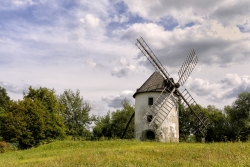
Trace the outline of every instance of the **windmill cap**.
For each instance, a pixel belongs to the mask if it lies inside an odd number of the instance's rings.
[[[144,83],[139,89],[137,89],[133,96],[135,98],[136,95],[140,93],[147,92],[162,92],[166,85],[168,85],[168,81],[166,80],[165,79],[160,73],[161,72],[155,71]]]

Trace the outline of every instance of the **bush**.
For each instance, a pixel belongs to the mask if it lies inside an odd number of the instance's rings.
[[[17,143],[18,148],[23,149],[27,149],[45,143],[58,139],[63,139],[66,135],[66,128],[63,121],[64,119],[60,110],[60,105],[55,94],[53,90],[50,90],[45,88],[41,88],[37,90],[33,89],[30,86],[28,95],[25,94],[23,100],[11,101],[8,108],[4,113],[0,114],[0,128],[1,136],[3,136],[3,140],[9,143]]]
[[[3,142],[0,142],[0,152],[2,153],[6,152],[7,144],[5,141],[1,141]]]

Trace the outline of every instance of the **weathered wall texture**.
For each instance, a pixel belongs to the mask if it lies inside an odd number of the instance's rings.
[[[164,122],[160,126],[155,124],[153,128],[153,126],[148,126],[148,121],[144,119],[143,118],[146,113],[149,109],[150,107],[148,104],[148,98],[153,96],[154,102],[160,94],[160,92],[146,92],[144,93],[140,93],[136,95],[135,100],[135,139],[138,140],[145,140],[152,139],[152,133],[154,134],[155,140],[163,142],[179,142],[179,130],[178,111],[178,107],[176,103],[176,105],[171,111]],[[168,93],[166,93],[167,97]]]

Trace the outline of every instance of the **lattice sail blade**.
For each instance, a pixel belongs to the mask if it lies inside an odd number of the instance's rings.
[[[186,59],[180,69],[178,73],[179,77],[179,79],[178,83],[183,86],[186,81],[187,80],[189,76],[192,72],[196,65],[198,61],[197,55],[196,54],[193,48],[188,55]]]
[[[186,108],[188,106],[189,108],[196,117],[196,125],[199,131],[203,134],[205,134],[206,129],[209,124],[209,122],[206,118],[204,114],[197,103],[195,101],[189,92],[185,89],[181,94],[181,95],[183,99],[184,108]],[[195,106],[196,109],[192,108]]]
[[[164,77],[169,79],[169,74],[164,67],[160,62],[153,52],[149,47],[142,37],[138,39],[137,40],[136,45],[147,58],[150,62]]]
[[[167,117],[171,110],[174,108],[175,104],[171,99],[170,101],[171,96],[173,96],[173,91],[168,95],[164,92],[166,92],[166,87],[161,93],[153,104],[143,118],[147,120],[149,124],[149,126],[154,125],[152,124],[156,124],[159,126],[162,124]]]

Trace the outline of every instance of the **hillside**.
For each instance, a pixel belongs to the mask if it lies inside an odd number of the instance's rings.
[[[118,140],[116,141],[59,141],[27,150],[10,152],[0,154],[0,166],[8,167],[17,166],[49,166],[47,167],[56,166],[95,166],[248,166],[250,163],[250,143],[213,143],[209,144],[185,143],[170,143],[148,142],[142,142],[123,140]]]

